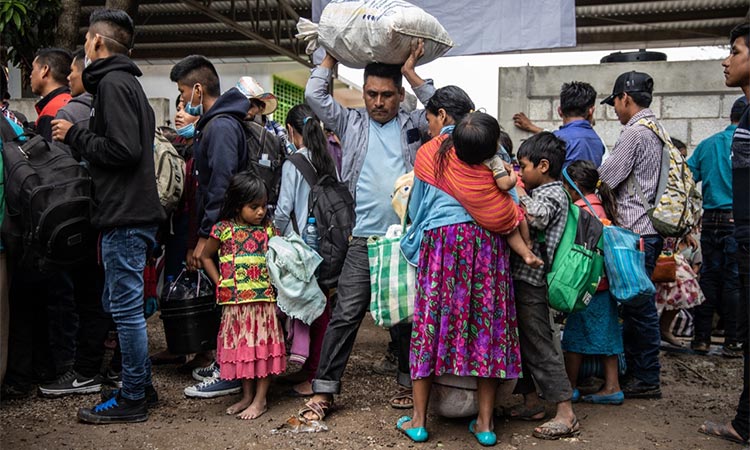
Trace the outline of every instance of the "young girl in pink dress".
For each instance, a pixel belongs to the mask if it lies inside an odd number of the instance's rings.
[[[265,256],[270,238],[279,233],[272,227],[267,215],[267,192],[263,181],[248,172],[241,172],[234,176],[226,192],[218,223],[213,227],[201,257],[204,269],[215,284],[217,301],[223,307],[217,346],[217,361],[220,365],[220,378],[225,379],[242,379],[243,399],[227,408],[226,413],[242,419],[254,419],[262,415],[267,409],[266,397],[270,383],[269,375],[282,373],[286,367],[284,338],[281,325],[276,317],[275,292],[270,283]],[[214,258],[217,252],[219,264],[217,268]]]

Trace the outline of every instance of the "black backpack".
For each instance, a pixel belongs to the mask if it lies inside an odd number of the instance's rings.
[[[300,154],[292,154],[288,158],[301,173],[311,189],[308,201],[308,216],[315,217],[319,238],[319,246],[318,253],[324,259],[318,269],[318,282],[323,288],[329,289],[336,286],[345,260],[353,227],[355,223],[355,214],[354,201],[346,185],[329,175],[325,175],[319,178],[313,166],[307,158]],[[296,219],[292,214],[292,223],[295,230],[298,234]]]
[[[3,224],[3,238],[9,245],[10,250],[20,255],[20,263],[24,266],[46,271],[68,267],[79,262],[90,254],[86,251],[95,240],[95,233],[91,226],[92,208],[92,181],[86,167],[74,159],[65,147],[55,142],[49,143],[41,135],[25,134],[27,141],[21,141],[7,122],[0,118],[0,129],[2,138],[6,204],[6,214]]]
[[[280,139],[274,134],[269,132],[264,126],[253,121],[244,120],[242,123],[246,138],[246,150],[247,162],[244,170],[248,170],[263,180],[266,185],[268,197],[268,204],[273,207],[277,204],[281,181],[281,169],[286,156],[286,151]],[[237,121],[237,117],[227,114],[218,114],[209,121],[204,128],[204,131],[213,120],[219,117],[229,117]]]
[[[247,139],[248,169],[262,179],[266,185],[268,194],[268,204],[275,206],[277,202],[280,189],[281,179],[281,169],[286,157],[286,151],[281,140],[275,134],[270,132],[262,125],[252,121],[243,121],[244,126]]]

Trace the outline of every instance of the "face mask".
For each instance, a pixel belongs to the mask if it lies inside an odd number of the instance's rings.
[[[298,149],[297,148],[289,139],[286,144],[287,152],[290,155],[296,153]]]
[[[178,135],[186,139],[191,139],[194,137],[195,133],[195,123],[191,123],[181,128],[177,128],[176,131]]]
[[[85,55],[84,60],[84,68],[89,67],[92,62],[90,58],[89,57]]]
[[[448,125],[441,128],[440,132],[441,136],[443,134],[452,134],[453,131],[455,127],[455,125]]]
[[[194,116],[201,116],[203,112],[202,97],[201,93],[201,102],[197,106],[193,106],[192,102],[193,102],[194,95],[195,89],[194,85],[190,100],[184,107],[184,111],[188,114]]]

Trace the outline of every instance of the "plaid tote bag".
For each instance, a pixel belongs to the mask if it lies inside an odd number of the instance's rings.
[[[387,328],[405,321],[411,321],[414,313],[414,303],[416,287],[416,267],[409,264],[401,252],[400,245],[401,237],[392,237],[372,236],[367,241],[369,263],[371,294],[370,311],[376,325]]]

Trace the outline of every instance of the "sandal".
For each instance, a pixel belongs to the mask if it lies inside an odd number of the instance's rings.
[[[512,407],[506,412],[505,417],[514,420],[534,421],[543,420],[546,416],[544,405],[540,404],[535,407],[526,407],[523,403]],[[541,413],[544,414],[540,417],[534,417]]]
[[[413,408],[413,393],[412,389],[401,388],[389,401],[391,407],[395,409],[409,409]],[[405,403],[398,400],[410,400]]]
[[[545,423],[538,428],[542,431],[533,430],[533,436],[545,440],[556,440],[562,438],[577,436],[580,432],[580,427],[577,418],[575,418],[571,427],[561,422],[555,421],[550,421]]]
[[[314,401],[310,400],[312,401],[307,402],[303,408],[298,411],[298,419],[303,423],[309,423],[315,421],[323,421],[332,408],[333,404],[333,401]],[[305,418],[305,413],[312,412],[318,416],[318,420],[313,420]]]
[[[698,430],[701,433],[710,436],[741,444],[745,444],[749,441],[744,441],[737,435],[733,434],[727,424],[720,424],[709,421],[705,421]]]

